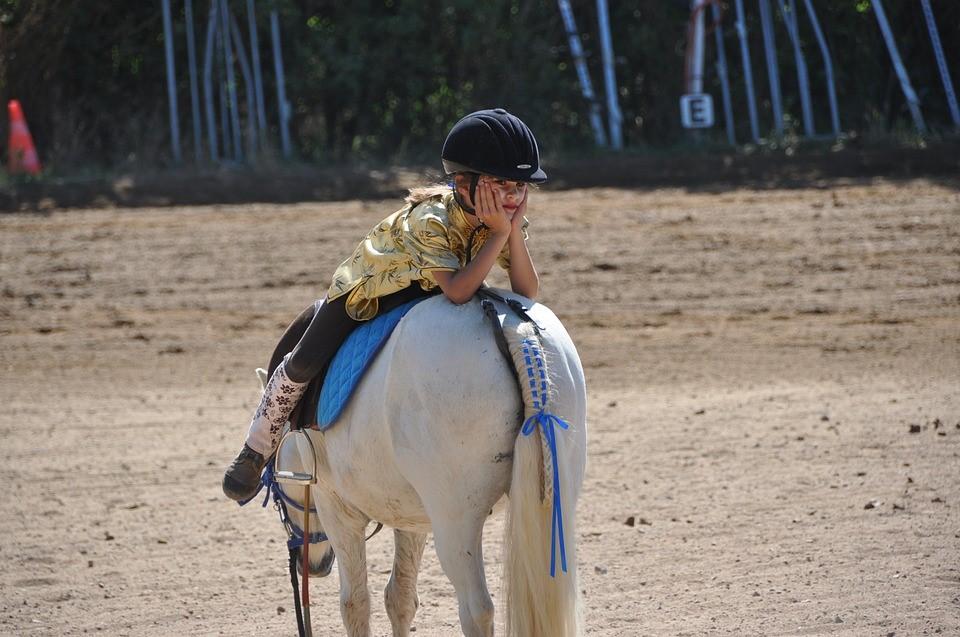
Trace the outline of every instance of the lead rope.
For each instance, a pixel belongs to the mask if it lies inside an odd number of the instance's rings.
[[[287,533],[288,564],[291,586],[293,590],[294,605],[299,637],[309,637],[313,629],[306,624],[305,615],[309,617],[309,607],[305,609],[301,602],[301,598],[306,590],[308,597],[309,560],[308,556],[309,544],[318,544],[329,539],[323,531],[309,532],[308,515],[317,513],[315,506],[309,506],[309,511],[287,495],[276,478],[274,464],[276,455],[270,457],[264,468],[258,490],[246,500],[240,502],[241,507],[253,500],[262,490],[266,489],[266,494],[261,507],[267,507],[272,497],[282,525]],[[299,528],[289,515],[288,505],[304,513],[304,517],[306,530]],[[383,529],[383,524],[377,521],[375,529],[364,539],[368,541]],[[302,562],[300,566],[304,575],[304,585],[302,589],[297,573],[298,562]]]

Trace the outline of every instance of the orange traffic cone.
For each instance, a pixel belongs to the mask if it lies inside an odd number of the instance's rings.
[[[10,124],[8,169],[11,174],[27,173],[33,175],[39,174],[41,168],[37,153],[18,100],[11,100],[8,105],[9,118]]]

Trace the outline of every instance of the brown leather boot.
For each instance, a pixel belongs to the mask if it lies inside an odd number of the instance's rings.
[[[251,498],[256,492],[259,486],[263,469],[266,463],[265,457],[245,444],[243,448],[225,472],[222,483],[223,492],[230,498],[236,501],[242,501]]]

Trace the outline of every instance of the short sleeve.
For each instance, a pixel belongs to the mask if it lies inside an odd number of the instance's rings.
[[[432,273],[438,270],[455,271],[461,268],[460,261],[452,249],[447,227],[440,218],[434,215],[427,214],[420,217],[409,219],[404,235],[404,242],[412,264],[419,277],[436,284]]]
[[[510,258],[509,245],[505,245],[497,258],[496,263],[502,268],[509,271],[510,267]],[[529,235],[528,231],[529,221],[525,216],[521,225],[521,231],[525,242],[529,239]]]

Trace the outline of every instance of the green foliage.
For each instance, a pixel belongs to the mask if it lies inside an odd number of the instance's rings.
[[[270,140],[278,137],[268,9],[275,6],[280,16],[288,95],[293,107],[292,132],[298,158],[319,162],[396,159],[434,161],[445,132],[462,114],[478,108],[502,105],[523,117],[536,130],[546,154],[579,153],[592,149],[592,132],[560,15],[554,0],[276,0],[256,5]],[[66,171],[101,167],[156,166],[169,156],[163,29],[159,2],[39,0],[0,0],[0,99],[21,99],[42,158]],[[625,142],[629,149],[679,147],[691,138],[679,125],[689,1],[642,0],[609,4]],[[909,117],[869,1],[814,2],[832,52],[843,130],[882,136],[909,127]],[[919,3],[886,2],[887,11],[927,121],[934,130],[948,128],[950,118]],[[185,158],[192,157],[192,129],[183,3],[173,0],[179,108]],[[733,1],[722,2],[724,39],[731,79],[738,141],[749,139],[739,44],[733,29]],[[594,0],[576,0],[572,3],[597,99],[606,104]],[[800,0],[801,40],[808,62],[818,133],[830,130],[825,78],[816,41]],[[770,99],[756,3],[746,2],[748,30],[763,133],[772,130]],[[780,75],[789,127],[795,132],[800,114],[793,57],[779,11],[775,10]],[[960,3],[933,2],[946,55],[960,89]],[[715,48],[712,31],[707,40],[706,89],[715,96],[718,122],[723,122],[719,87],[714,70]],[[209,2],[193,0],[198,61],[202,64]],[[231,0],[231,8],[245,31],[246,2]],[[702,137],[705,145],[723,141],[720,126]],[[239,80],[241,116],[246,119],[245,85]]]
[[[517,112],[532,122],[550,121],[552,101],[561,100],[579,106],[574,77],[557,66],[563,53],[557,49],[564,41],[555,5],[547,1],[522,3],[510,0],[480,3],[464,0],[423,2],[370,0],[350,3],[322,1],[284,3],[286,48],[292,52],[288,60],[301,60],[300,74],[290,78],[289,91],[295,98],[297,135],[305,155],[312,158],[374,156],[397,153],[415,154],[429,148],[433,152],[451,125],[467,111],[498,104]],[[580,144],[582,131],[575,127],[553,131],[556,138]]]
[[[162,63],[162,24],[159,9],[151,3],[97,2],[74,3],[63,0],[35,0],[31,2],[8,2],[0,11],[10,18],[0,28],[0,95],[5,100],[17,97],[22,103],[35,141],[44,161],[80,166],[95,162],[117,165],[138,151],[151,152],[162,143],[162,138],[150,137],[150,127],[162,123],[164,70]]]

